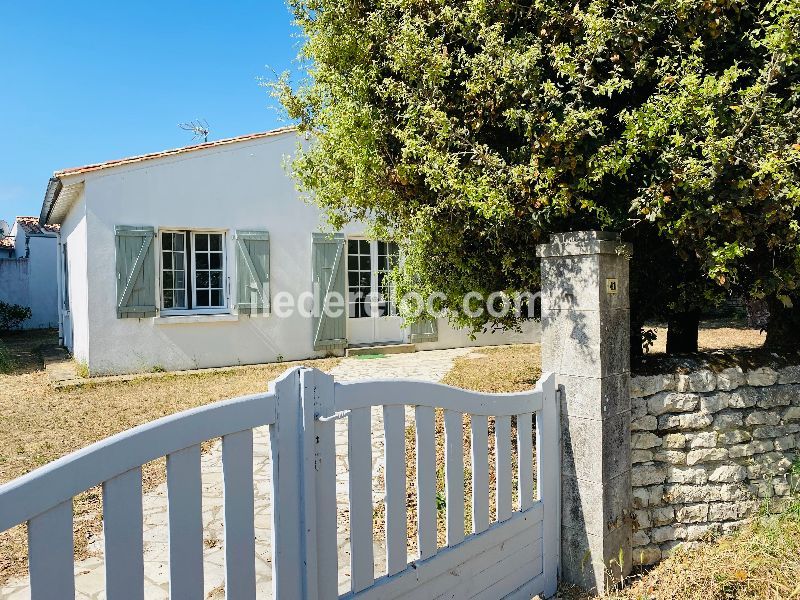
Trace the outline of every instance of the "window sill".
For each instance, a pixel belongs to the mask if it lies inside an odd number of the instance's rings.
[[[165,315],[153,318],[154,325],[165,325],[185,324],[208,323],[233,322],[240,320],[238,314],[223,313],[218,314],[200,314],[172,315]]]

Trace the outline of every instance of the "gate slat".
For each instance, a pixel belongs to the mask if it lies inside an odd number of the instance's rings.
[[[385,445],[385,478],[386,494],[385,498],[386,508],[386,543],[387,575],[393,575],[403,570],[407,566],[406,475],[405,444],[405,414],[404,407],[400,405],[384,406],[383,410]]]
[[[224,523],[225,585],[226,598],[230,600],[240,600],[255,598],[255,552],[253,468],[253,433],[251,429],[223,436],[222,441]]]
[[[31,600],[71,600],[75,598],[74,577],[73,522],[72,498],[31,519],[28,524],[28,545]]]
[[[319,434],[316,422],[319,416],[329,415],[331,411],[323,412],[319,404],[317,389],[317,372],[303,368],[300,373],[300,418],[299,423],[302,429],[302,435],[300,441],[301,454],[298,461],[302,479],[298,499],[301,521],[300,545],[303,565],[302,571],[304,600],[319,600],[319,590],[320,584],[319,573],[318,516],[319,512],[317,502],[318,495],[317,484],[322,466],[319,453]],[[335,503],[327,510],[336,512]],[[328,421],[320,424],[330,423],[334,425],[335,421]]]
[[[471,451],[472,473],[472,510],[473,532],[478,534],[489,527],[489,483],[488,460],[488,417],[481,415],[471,415]]]
[[[103,485],[103,523],[105,543],[105,590],[108,598],[131,600],[144,598],[143,527],[142,488],[141,466],[107,481]]]
[[[533,504],[533,465],[532,414],[522,414],[517,416],[518,477],[519,487],[520,510],[528,510]]]
[[[555,594],[557,587],[557,575],[561,542],[560,537],[560,522],[559,518],[560,492],[560,396],[557,392],[554,374],[550,373],[541,378],[542,400],[542,408],[536,415],[537,486],[537,496],[544,506],[543,531],[543,551],[544,596],[549,597]]]
[[[198,444],[171,454],[167,455],[167,478],[169,537],[170,598],[203,598],[203,533],[202,510],[201,449]]]
[[[464,469],[463,446],[463,413],[449,410],[444,410],[445,446],[446,513],[447,521],[446,533],[448,546],[456,545],[464,539],[464,504]]]
[[[370,408],[352,409],[348,419],[349,500],[350,506],[351,583],[353,592],[358,592],[370,586],[374,581],[373,527],[371,423]]]
[[[338,554],[337,521],[336,469],[335,420],[322,422],[317,421],[315,425],[317,449],[316,454],[318,465],[316,485],[317,553],[317,586],[318,600],[336,600],[338,596]],[[320,415],[326,416],[334,413],[334,381],[332,377],[320,372],[314,371],[316,392],[315,406]]]
[[[282,378],[276,381],[273,389],[276,396],[276,421],[270,430],[272,488],[271,492],[272,506],[272,597],[276,600],[284,598],[302,598],[305,568],[303,522],[305,499],[302,495],[302,478],[303,458],[300,451],[303,432],[302,409],[303,400],[299,369],[294,369],[286,372]]]
[[[497,518],[499,522],[507,519],[511,516],[512,508],[512,474],[511,451],[511,416],[497,416],[495,420],[495,430],[496,442],[495,446],[496,470],[496,488]]]
[[[425,406],[416,406],[415,411],[416,440],[417,494],[418,530],[418,547],[421,560],[434,556],[437,550],[437,542],[436,535],[437,525],[435,447],[435,417],[433,408]]]

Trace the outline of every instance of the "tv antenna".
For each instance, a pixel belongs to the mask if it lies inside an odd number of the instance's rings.
[[[209,126],[206,120],[201,120],[196,120],[178,124],[178,127],[183,130],[191,132],[193,135],[192,140],[203,140],[203,142],[208,142],[208,136],[210,131]]]

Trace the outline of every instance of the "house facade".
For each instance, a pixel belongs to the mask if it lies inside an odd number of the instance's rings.
[[[50,181],[39,221],[45,226],[60,225],[59,263],[59,303],[62,341],[93,375],[262,363],[343,353],[348,346],[413,342],[421,349],[538,341],[538,326],[532,323],[521,333],[486,333],[471,341],[466,331],[456,331],[443,319],[405,329],[389,290],[387,274],[398,255],[394,243],[366,239],[359,224],[352,224],[344,231],[325,234],[319,209],[302,201],[285,169],[286,158],[296,150],[299,135],[291,128],[278,130],[57,172]],[[334,291],[340,294],[345,305],[336,311]]]
[[[40,225],[37,217],[22,216],[17,217],[5,235],[0,236],[0,301],[24,306],[31,309],[31,317],[21,325],[26,329],[32,329],[56,327],[59,319],[57,268],[58,225]]]

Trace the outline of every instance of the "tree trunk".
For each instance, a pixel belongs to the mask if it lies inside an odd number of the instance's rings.
[[[698,351],[698,332],[700,316],[699,310],[692,310],[671,315],[668,321],[668,327],[666,347],[666,352],[669,354],[693,353]]]
[[[778,298],[770,298],[768,302],[769,316],[766,328],[767,333],[764,347],[779,350],[796,349],[800,348],[800,310],[793,307],[788,309]]]

